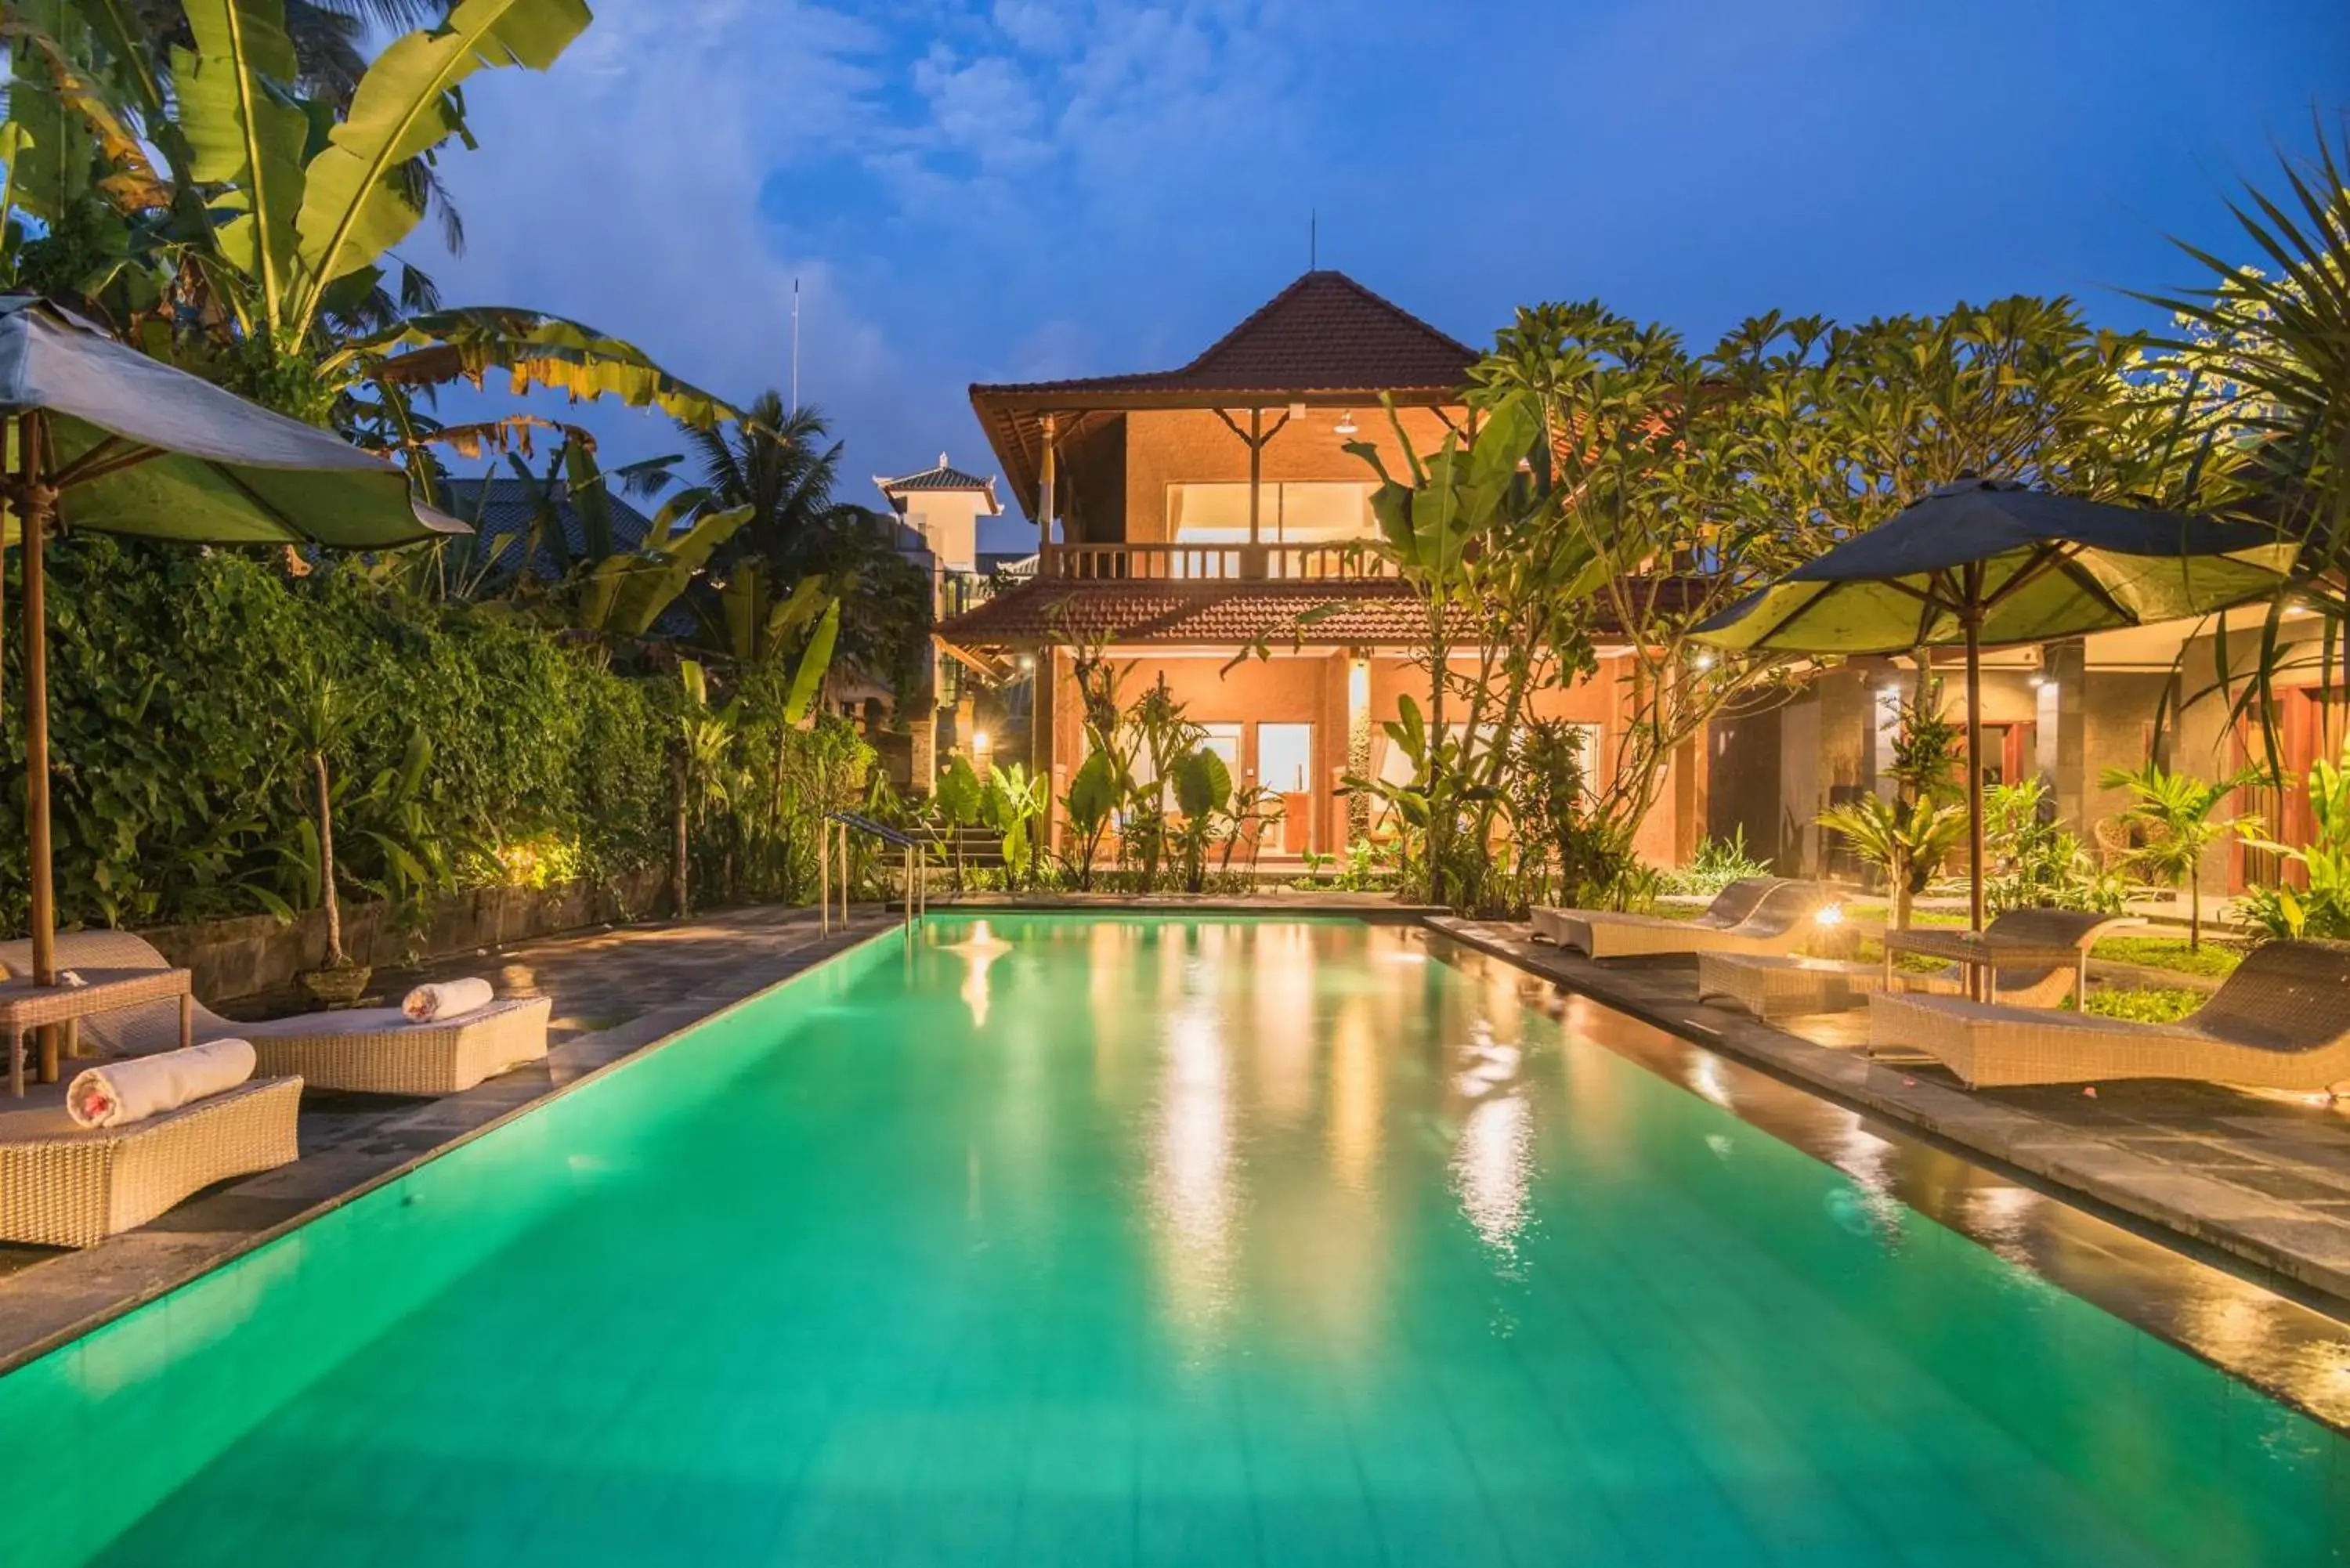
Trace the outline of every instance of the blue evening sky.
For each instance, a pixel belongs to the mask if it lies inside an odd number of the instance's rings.
[[[486,73],[468,89],[483,151],[447,163],[472,234],[462,261],[411,246],[453,302],[536,305],[637,339],[677,373],[738,400],[786,379],[792,280],[802,286],[801,388],[847,441],[845,498],[878,504],[866,476],[926,466],[941,451],[984,473],[996,468],[966,401],[968,383],[1162,368],[1184,360],[1305,267],[1308,212],[1319,212],[1320,258],[1476,345],[1523,302],[1595,296],[1706,344],[1742,317],[1771,307],[1856,318],[2022,291],[2074,294],[2099,320],[2137,327],[2147,314],[2115,291],[2192,280],[2166,234],[2249,258],[2222,205],[2244,176],[2272,181],[2274,146],[2308,147],[2313,109],[2338,109],[2350,86],[2350,4],[2298,0],[2215,6],[2176,0],[594,0],[598,20],[550,74]],[[656,416],[596,410],[585,416],[613,462],[677,448]],[[1008,518],[992,545],[1034,538]]]

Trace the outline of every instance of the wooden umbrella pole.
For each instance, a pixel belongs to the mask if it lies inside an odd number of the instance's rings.
[[[25,670],[24,728],[26,751],[32,957],[36,984],[56,984],[46,660],[45,537],[54,503],[41,484],[42,421],[38,412],[27,412],[19,418],[19,457],[16,497],[23,537],[25,583],[22,607]],[[45,1040],[45,1060],[55,1048]]]
[[[1979,933],[1984,929],[1985,898],[1984,877],[1984,811],[1981,761],[1981,702],[1980,653],[1981,625],[1981,567],[1969,568],[1966,612],[1968,804],[1970,817],[1970,930]]]

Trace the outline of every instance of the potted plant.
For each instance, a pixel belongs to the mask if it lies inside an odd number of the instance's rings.
[[[322,672],[311,670],[299,678],[289,691],[286,712],[307,782],[315,793],[314,821],[307,826],[314,830],[317,898],[326,914],[327,943],[324,966],[299,973],[296,979],[315,1000],[328,1006],[348,1006],[360,999],[371,977],[371,967],[355,963],[344,949],[337,886],[331,763],[358,722],[359,711],[348,691]]]

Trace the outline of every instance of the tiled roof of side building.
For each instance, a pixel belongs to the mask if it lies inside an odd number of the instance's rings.
[[[480,548],[490,553],[499,571],[520,570],[523,545],[537,511],[531,486],[515,478],[449,480],[443,483],[443,510],[477,527],[482,538]],[[614,551],[635,551],[644,544],[652,526],[650,517],[619,495],[614,493],[606,496]],[[585,524],[560,480],[552,488],[567,555],[575,562],[587,551]],[[532,568],[544,577],[559,576],[565,567],[546,541],[542,541]]]
[[[1331,582],[1137,580],[1044,581],[1024,582],[935,626],[940,639],[968,649],[1003,649],[1090,642],[1241,648],[1262,641],[1272,649],[1352,646],[1415,647],[1428,641],[1428,604],[1411,586],[1396,578]],[[1474,636],[1473,618],[1456,608],[1451,628],[1456,637]],[[1665,578],[1652,591],[1679,595],[1690,584]]]
[[[995,494],[993,477],[983,478],[951,466],[945,452],[941,452],[938,463],[930,469],[898,477],[874,476],[875,485],[895,504],[899,495],[910,492],[980,492],[986,495],[991,514],[1000,514],[1002,508]]]

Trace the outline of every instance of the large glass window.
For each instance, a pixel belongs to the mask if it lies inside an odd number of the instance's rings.
[[[1368,536],[1374,530],[1369,501],[1374,486],[1367,482],[1270,482],[1260,486],[1260,539],[1267,544],[1342,542]],[[1211,544],[1247,543],[1249,536],[1249,486],[1245,482],[1174,483],[1168,486],[1168,535],[1177,543]]]

